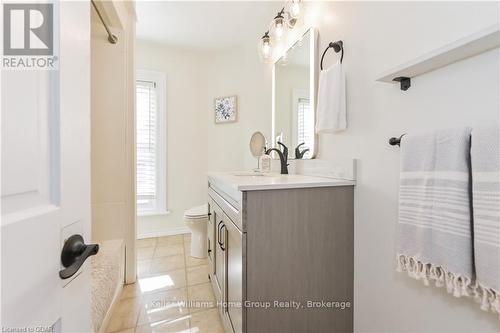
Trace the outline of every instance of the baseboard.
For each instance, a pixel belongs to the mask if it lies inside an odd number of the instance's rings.
[[[137,235],[137,239],[150,238],[167,236],[183,234],[191,232],[187,226],[180,226],[182,227],[167,228],[169,229],[151,231],[147,232],[138,233]]]

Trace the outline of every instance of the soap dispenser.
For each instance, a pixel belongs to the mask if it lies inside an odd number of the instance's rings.
[[[265,173],[269,173],[271,170],[271,158],[267,153],[266,155],[266,151],[265,146],[262,153],[262,154],[259,158],[259,166],[260,172]]]

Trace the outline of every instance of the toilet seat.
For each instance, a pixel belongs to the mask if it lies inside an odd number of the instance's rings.
[[[187,219],[200,219],[207,218],[208,216],[208,204],[204,204],[196,207],[191,208],[185,211],[184,216]]]

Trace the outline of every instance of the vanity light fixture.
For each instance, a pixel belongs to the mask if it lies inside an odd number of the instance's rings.
[[[259,42],[259,53],[263,62],[269,62],[276,55],[280,56],[280,49],[279,45],[284,36],[287,29],[293,29],[300,17],[302,10],[302,0],[288,0],[285,5],[277,14],[271,22],[268,31],[266,31]]]
[[[271,38],[269,34],[269,31],[266,31],[259,41],[258,43],[259,55],[262,62],[266,63],[270,63],[272,60],[275,49],[274,45],[271,42]]]
[[[285,11],[284,7],[277,15],[273,20],[272,27],[272,32],[275,38],[280,40],[284,33],[285,26],[284,9]]]
[[[263,58],[267,59],[268,58],[271,56],[271,45],[270,40],[269,31],[266,31],[262,38],[262,54]]]
[[[301,0],[292,0],[287,3],[286,15],[287,17],[286,23],[287,22],[289,28],[293,28],[297,22],[298,19],[300,15],[301,9]]]

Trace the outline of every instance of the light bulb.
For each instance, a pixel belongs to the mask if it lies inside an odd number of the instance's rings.
[[[274,36],[278,39],[282,37],[284,33],[284,21],[283,12],[279,12],[277,16],[274,18],[273,23],[274,27],[273,32]]]
[[[290,29],[293,29],[296,25],[299,19],[300,18],[302,5],[301,0],[288,0],[287,3],[285,11],[286,21],[287,24]]]
[[[278,38],[282,37],[283,35],[283,26],[281,25],[277,25],[276,28],[275,33]]]
[[[271,54],[271,49],[270,38],[268,32],[266,32],[262,38],[262,46],[261,44],[262,56],[265,58],[269,58],[269,57]]]
[[[267,57],[270,55],[270,51],[271,49],[269,44],[267,43],[263,45],[262,51],[264,56]]]
[[[295,18],[299,16],[300,12],[300,0],[292,0],[291,9],[291,16]]]

